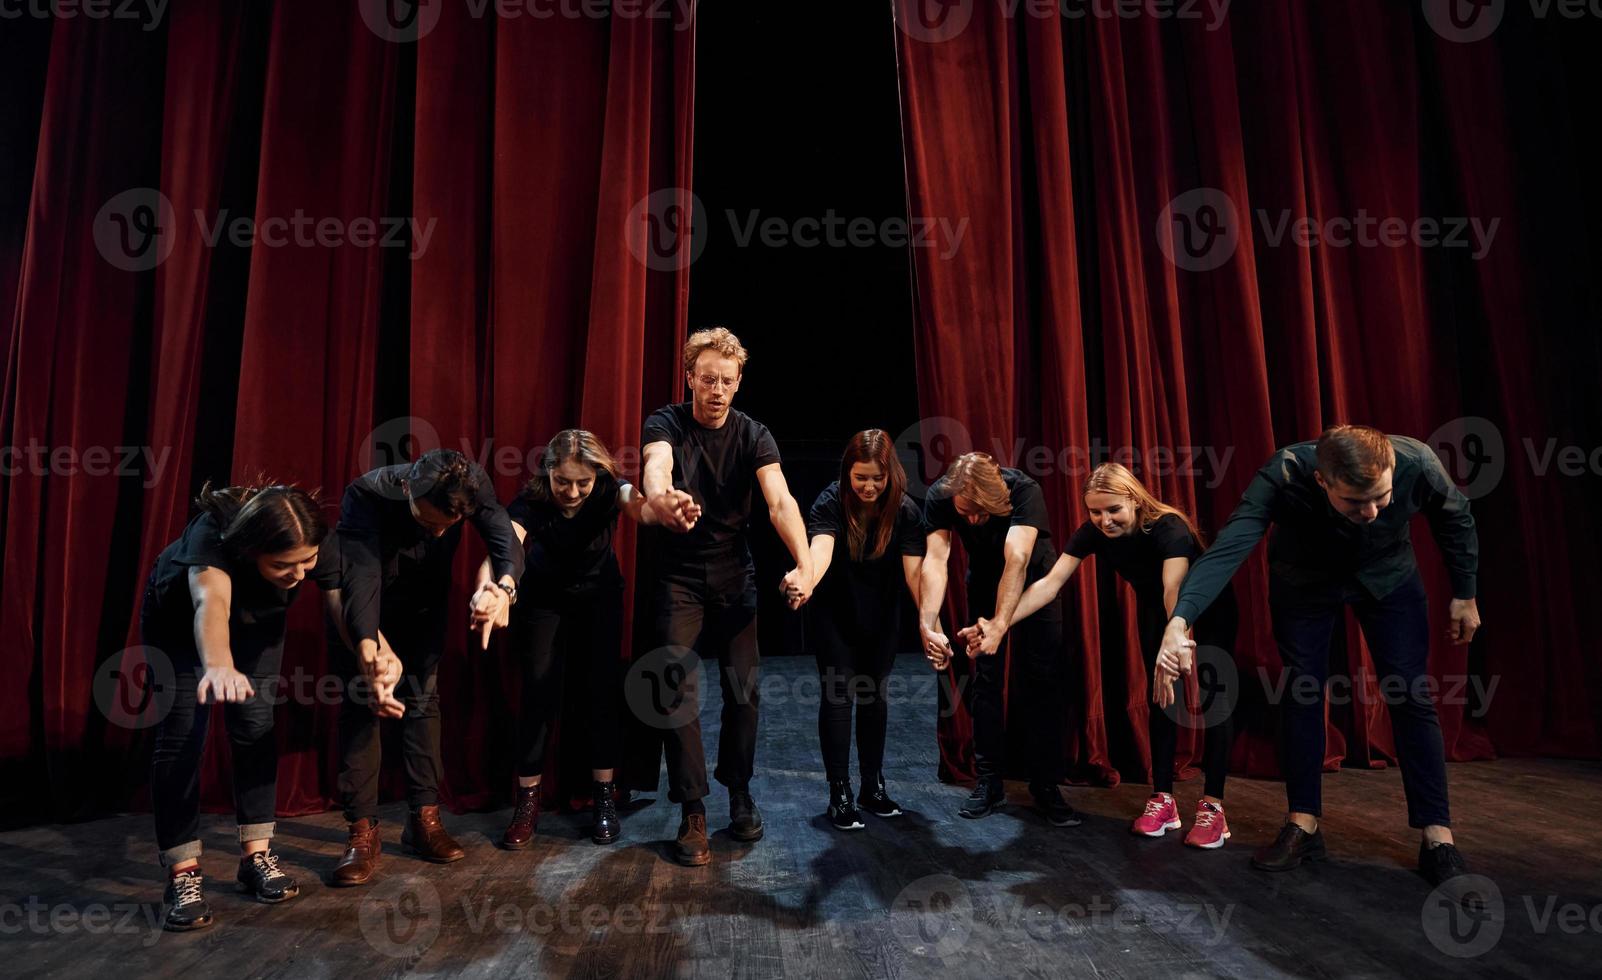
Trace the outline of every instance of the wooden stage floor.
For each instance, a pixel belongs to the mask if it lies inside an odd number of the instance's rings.
[[[975,822],[955,814],[966,790],[934,780],[934,695],[919,657],[904,657],[897,667],[913,694],[892,707],[888,781],[909,815],[844,835],[826,826],[811,684],[780,685],[789,697],[765,696],[754,794],[766,817],[767,837],[743,846],[726,835],[726,798],[718,786],[708,801],[714,860],[706,869],[678,868],[663,856],[679,817],[664,797],[626,813],[623,840],[606,849],[588,843],[586,815],[545,815],[535,847],[516,854],[494,848],[507,811],[447,817],[447,824],[470,853],[455,866],[431,866],[399,851],[400,805],[387,808],[382,876],[364,889],[330,889],[321,880],[342,850],[344,827],[337,812],[280,821],[276,849],[303,887],[299,898],[278,908],[253,904],[232,892],[232,818],[203,818],[215,926],[195,934],[159,930],[162,880],[146,813],[0,834],[0,975],[11,977],[321,977],[450,976],[736,977],[1389,976],[1597,976],[1602,958],[1602,867],[1592,816],[1602,802],[1602,764],[1507,760],[1449,767],[1459,841],[1472,867],[1498,889],[1486,913],[1473,919],[1440,906],[1412,870],[1418,841],[1407,828],[1398,773],[1344,771],[1324,778],[1331,861],[1278,877],[1252,871],[1248,854],[1275,833],[1284,809],[1280,783],[1236,778],[1227,791],[1233,840],[1216,853],[1184,849],[1177,833],[1156,841],[1131,836],[1126,826],[1147,792],[1141,785],[1066,791],[1087,819],[1077,828],[1051,829],[1028,809],[1025,786],[1012,784],[1009,809]],[[814,670],[809,659],[772,658],[764,675],[799,681]],[[715,746],[717,696],[705,705],[707,745]],[[1186,822],[1200,784],[1178,787]]]

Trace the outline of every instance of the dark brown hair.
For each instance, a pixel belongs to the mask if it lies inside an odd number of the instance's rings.
[[[598,475],[603,472],[615,481],[618,476],[617,464],[601,440],[587,429],[568,429],[558,433],[547,445],[541,456],[538,469],[526,485],[525,490],[534,501],[547,502],[552,500],[549,474],[568,461],[575,461],[595,469]]]
[[[842,458],[839,487],[846,521],[848,554],[856,561],[877,559],[884,554],[891,541],[906,485],[906,474],[896,454],[893,440],[881,429],[869,429],[858,433],[850,439]],[[855,463],[877,463],[886,475],[886,490],[872,505],[866,504],[851,489],[851,469]]]
[[[476,497],[481,485],[480,474],[466,456],[458,451],[446,449],[434,449],[423,453],[412,465],[406,476],[412,500],[424,500],[442,513],[453,518],[469,515],[478,509]]]
[[[1326,430],[1319,438],[1316,448],[1318,470],[1327,482],[1344,484],[1360,490],[1374,486],[1384,471],[1395,467],[1395,450],[1387,435],[1374,428],[1360,425],[1336,425]]]
[[[222,528],[221,539],[227,554],[239,559],[254,559],[263,555],[280,553],[299,548],[320,546],[329,532],[317,494],[291,485],[237,486],[215,489],[207,481],[194,501],[198,510],[212,514]]]

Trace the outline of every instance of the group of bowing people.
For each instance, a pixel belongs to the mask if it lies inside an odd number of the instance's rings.
[[[265,904],[291,900],[299,888],[272,851],[277,757],[268,687],[279,677],[288,609],[307,576],[323,591],[332,662],[347,682],[339,717],[338,792],[348,824],[348,845],[328,880],[337,887],[366,884],[379,869],[380,722],[399,719],[409,813],[399,842],[421,858],[445,864],[466,856],[439,818],[440,732],[437,669],[445,647],[452,558],[470,522],[488,550],[469,600],[470,626],[483,641],[504,625],[522,672],[515,801],[501,846],[525,849],[536,835],[546,748],[569,670],[582,672],[596,844],[618,840],[623,714],[623,582],[612,540],[619,513],[638,523],[655,560],[641,624],[648,645],[695,667],[693,656],[717,661],[723,703],[715,778],[726,788],[731,837],[753,843],[765,830],[751,791],[759,708],[756,581],[746,530],[757,492],[794,564],[780,584],[789,607],[801,610],[821,681],[818,729],[832,826],[846,832],[901,813],[883,778],[890,673],[898,650],[902,588],[916,604],[922,652],[937,671],[966,654],[975,671],[963,694],[972,717],[976,783],[958,813],[980,819],[1004,803],[1004,693],[1010,656],[1017,711],[1029,728],[1026,768],[1035,809],[1051,827],[1081,822],[1060,791],[1064,690],[1063,588],[1085,558],[1096,556],[1130,584],[1154,708],[1149,711],[1152,791],[1130,829],[1151,838],[1183,827],[1173,790],[1177,731],[1171,709],[1200,646],[1233,651],[1238,611],[1229,579],[1270,526],[1270,610],[1288,684],[1311,677],[1319,695],[1282,704],[1288,817],[1277,838],[1252,857],[1257,869],[1280,872],[1324,856],[1319,790],[1324,751],[1323,690],[1334,623],[1352,605],[1383,679],[1400,678],[1405,695],[1390,705],[1411,826],[1422,831],[1418,868],[1435,885],[1466,872],[1451,836],[1441,732],[1423,677],[1430,647],[1426,599],[1409,539],[1410,517],[1423,512],[1443,553],[1452,583],[1450,639],[1466,644],[1480,624],[1475,598],[1477,539],[1467,502],[1424,443],[1346,424],[1274,453],[1209,548],[1191,516],[1159,500],[1122,464],[1097,465],[1081,489],[1085,519],[1057,552],[1041,486],[980,452],[960,456],[917,504],[888,435],[874,428],[856,434],[845,448],[838,480],[823,490],[805,518],[788,488],[769,429],[731,406],[748,358],[737,337],[720,327],[691,335],[682,354],[690,401],[666,406],[645,420],[640,487],[626,482],[602,441],[583,429],[558,432],[512,505],[500,505],[485,471],[459,453],[442,449],[361,475],[344,490],[337,527],[330,528],[314,495],[287,485],[202,490],[196,516],[154,563],[140,615],[144,641],[173,662],[178,696],[158,728],[150,774],[157,843],[168,875],[164,927],[182,932],[212,923],[199,864],[199,769],[212,702],[224,704],[240,845],[236,887]],[[671,856],[686,866],[707,865],[707,771],[698,711],[663,732],[670,799],[683,809]],[[1230,837],[1223,804],[1231,731],[1228,716],[1205,729],[1202,791],[1184,844],[1214,850]],[[953,534],[967,557],[966,603],[973,622],[949,637],[940,622]],[[860,790],[853,796],[848,764],[854,708]]]

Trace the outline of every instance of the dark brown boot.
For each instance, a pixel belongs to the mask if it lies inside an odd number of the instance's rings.
[[[672,848],[674,858],[681,864],[689,866],[702,866],[708,864],[711,859],[706,827],[706,817],[704,813],[692,813],[684,816],[676,839]]]
[[[540,806],[540,785],[536,785],[529,787],[518,787],[515,806],[510,822],[501,840],[502,847],[514,850],[521,850],[529,845],[536,830]]]
[[[412,811],[402,834],[402,843],[424,859],[437,863],[449,863],[465,858],[465,851],[451,838],[442,825],[437,804],[420,807]]]
[[[378,868],[381,849],[381,841],[378,830],[378,821],[374,818],[363,818],[349,825],[347,849],[333,873],[331,884],[335,886],[353,886],[367,883]]]

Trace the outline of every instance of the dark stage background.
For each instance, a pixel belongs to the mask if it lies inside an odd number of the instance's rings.
[[[0,422],[8,448],[45,447],[45,465],[7,463],[0,481],[0,763],[7,825],[141,806],[150,733],[96,702],[139,664],[134,614],[149,561],[182,526],[200,482],[268,474],[337,492],[400,443],[514,447],[517,461],[561,427],[582,423],[616,447],[635,446],[643,414],[680,393],[676,349],[688,328],[727,323],[754,355],[737,404],[774,429],[802,507],[833,475],[845,438],[869,424],[899,434],[920,482],[961,448],[1044,447],[1051,461],[1031,467],[1047,488],[1059,540],[1081,520],[1067,447],[1208,448],[1228,466],[1147,476],[1214,532],[1271,448],[1350,419],[1436,441],[1482,460],[1459,468],[1481,522],[1483,635],[1471,649],[1435,649],[1435,674],[1497,683],[1491,703],[1442,707],[1451,758],[1513,753],[1596,757],[1602,750],[1602,677],[1581,619],[1597,585],[1599,474],[1542,468],[1525,447],[1599,447],[1596,159],[1583,137],[1593,125],[1598,24],[1509,10],[1494,37],[1467,43],[1432,30],[1424,5],[1388,1],[1236,4],[1224,22],[1004,17],[995,3],[700,4],[696,20],[479,18],[442,3],[419,41],[386,42],[353,5],[285,1],[175,5],[156,27],[81,18],[0,22],[0,294],[7,354]],[[1069,647],[1073,703],[1062,728],[1075,779],[1146,779],[1145,687],[1124,590],[1102,572],[1077,576]],[[448,802],[457,809],[496,805],[506,798],[517,674],[502,652],[479,656],[459,630],[442,672]],[[1256,216],[1469,216],[1502,222],[1491,249],[1271,245]],[[430,228],[427,249],[206,244],[203,216],[413,217]],[[961,248],[741,246],[753,219],[846,218],[966,221]],[[334,792],[334,707],[292,702],[279,710],[281,812],[326,809]],[[1384,766],[1393,756],[1382,708],[1331,709],[1329,765]],[[1237,656],[1243,675],[1272,664],[1260,552],[1238,580],[1247,624]],[[1273,714],[1249,683],[1234,770],[1273,775]],[[297,607],[285,669],[320,675],[326,661],[314,598]],[[1236,211],[1234,252],[1186,252],[1182,223],[1216,219],[1223,201]],[[128,217],[157,199],[173,208],[153,253],[125,249]],[[805,653],[799,618],[774,607],[769,589],[762,639],[766,653]],[[968,775],[967,718],[959,707],[938,723],[944,775]],[[89,448],[129,446],[165,461],[107,475],[89,463]],[[208,806],[230,804],[218,731],[206,762]],[[1443,629],[1446,584],[1422,525],[1419,552]],[[770,531],[756,538],[764,583],[785,570]],[[1343,643],[1359,687],[1373,683],[1361,643]],[[697,236],[660,237],[699,204]],[[494,469],[504,499],[524,476],[515,465]],[[461,575],[482,555],[468,534]]]

